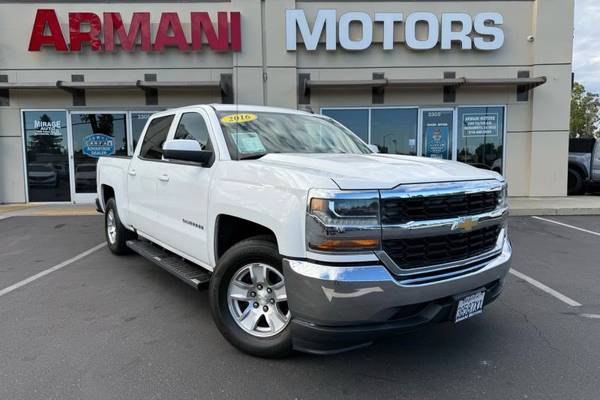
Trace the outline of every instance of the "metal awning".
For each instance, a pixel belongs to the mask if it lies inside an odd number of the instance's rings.
[[[221,87],[221,82],[217,81],[143,81],[105,82],[82,82],[60,81],[53,82],[26,82],[22,83],[0,82],[0,89],[61,89],[69,91],[80,89],[172,89],[216,89]]]
[[[386,87],[395,88],[424,88],[447,87],[495,87],[518,86],[525,87],[529,90],[548,82],[545,76],[531,78],[502,78],[480,79],[459,78],[437,79],[391,79],[355,80],[310,80],[305,81],[305,91],[309,88],[325,88],[329,89],[338,88],[382,88]]]
[[[528,89],[532,89],[546,83],[547,79],[544,75],[539,77],[527,78],[510,78],[488,79],[467,79],[464,86],[471,87],[486,87],[519,86],[527,87]]]

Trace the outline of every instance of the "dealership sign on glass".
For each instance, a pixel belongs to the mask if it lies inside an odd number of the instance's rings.
[[[44,45],[59,51],[80,52],[83,44],[89,45],[93,51],[115,51],[117,42],[121,49],[128,52],[134,50],[139,43],[139,50],[146,52],[161,51],[167,47],[175,47],[182,51],[202,51],[203,37],[206,37],[206,42],[212,51],[241,51],[241,18],[239,12],[217,12],[217,30],[213,25],[211,18],[207,12],[193,12],[189,13],[190,29],[189,36],[184,31],[178,14],[174,12],[162,12],[155,33],[151,32],[151,14],[147,12],[133,12],[128,30],[120,12],[104,12],[101,17],[97,14],[90,12],[68,12],[68,45],[54,9],[38,9],[36,15],[29,44],[28,51],[40,51]]]
[[[336,50],[338,45],[344,49],[354,51],[364,50],[372,46],[374,25],[381,24],[383,28],[383,50],[394,50],[396,26],[402,26],[404,30],[404,40],[407,47],[414,50],[430,50],[439,45],[442,50],[450,50],[455,42],[464,50],[476,49],[486,51],[499,50],[504,45],[503,16],[495,12],[483,12],[474,16],[464,13],[442,13],[441,20],[432,12],[417,12],[406,15],[396,12],[376,12],[373,18],[367,12],[348,12],[341,14],[338,22],[336,10],[318,10],[311,28],[304,10],[286,10],[286,49],[294,52],[297,48],[297,34],[298,30],[307,51],[316,51],[322,34],[325,30],[325,50]],[[353,23],[361,26],[361,34],[354,38],[350,35],[350,27]],[[421,23],[426,27],[426,34],[419,38],[417,28]]]

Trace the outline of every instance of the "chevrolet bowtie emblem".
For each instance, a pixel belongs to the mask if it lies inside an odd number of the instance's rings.
[[[453,230],[457,230],[470,231],[478,225],[478,220],[473,218],[461,218],[461,219],[453,224],[452,229]]]

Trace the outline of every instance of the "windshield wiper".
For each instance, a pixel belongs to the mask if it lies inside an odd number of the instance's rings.
[[[238,155],[238,160],[254,160],[259,159],[264,156],[268,154],[269,153],[251,153],[253,154]]]

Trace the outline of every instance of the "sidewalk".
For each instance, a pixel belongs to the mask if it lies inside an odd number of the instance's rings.
[[[514,216],[545,215],[600,215],[600,196],[590,195],[586,196],[554,197],[509,197],[510,215]],[[99,215],[96,211],[95,206],[90,204],[9,204],[7,205],[0,205],[0,220],[13,216],[66,216]]]
[[[10,217],[17,216],[74,216],[99,215],[96,210],[95,205],[87,204],[8,204],[4,205],[0,205],[0,220]]]
[[[540,216],[547,215],[600,215],[600,196],[596,195],[589,195],[585,196],[553,197],[509,197],[510,216],[525,216],[536,215]]]

